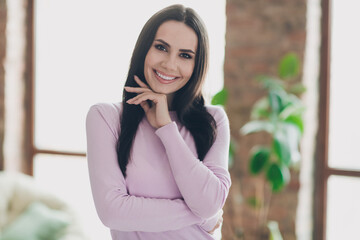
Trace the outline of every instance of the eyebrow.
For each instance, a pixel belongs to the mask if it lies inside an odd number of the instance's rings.
[[[195,55],[195,52],[190,49],[180,49],[181,52],[191,53]],[[168,47],[170,48],[171,46],[165,41],[161,39],[158,39],[154,40],[162,43]]]

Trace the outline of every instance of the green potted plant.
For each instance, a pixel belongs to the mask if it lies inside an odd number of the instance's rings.
[[[298,76],[299,70],[299,60],[296,54],[290,53],[282,58],[279,64],[278,71],[278,77],[268,76],[259,76],[257,79],[265,90],[266,96],[258,100],[253,106],[250,119],[240,130],[241,134],[247,135],[259,132],[265,132],[270,136],[271,140],[269,145],[257,145],[252,148],[249,164],[249,170],[252,175],[261,176],[265,179],[264,184],[268,185],[273,193],[280,192],[290,181],[290,168],[296,165],[300,160],[299,143],[304,129],[303,120],[304,106],[298,95],[305,91],[304,86],[300,83],[294,83],[294,79]],[[248,200],[248,203],[261,212],[259,221],[262,226],[266,225],[270,233],[269,239],[276,240],[283,240],[277,223],[273,221],[267,221],[267,215],[271,194],[266,200],[263,193],[259,196],[255,196]],[[227,97],[227,91],[223,89],[213,97],[212,104],[216,104],[225,105]],[[229,156],[234,155],[232,146],[229,151]]]

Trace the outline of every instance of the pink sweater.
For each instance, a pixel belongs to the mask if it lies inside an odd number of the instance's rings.
[[[94,200],[97,212],[103,224],[111,229],[112,239],[140,239],[153,240],[170,239],[174,240],[181,239],[189,240],[196,239],[214,239],[213,235],[207,234],[215,225],[222,213],[222,209],[228,194],[231,183],[228,167],[228,153],[230,136],[228,119],[222,108],[211,106],[207,107],[208,112],[213,116],[217,124],[217,137],[213,145],[202,162],[198,160],[194,141],[189,131],[177,121],[176,112],[170,112],[173,122],[156,130],[148,122],[145,116],[140,122],[130,154],[131,158],[127,166],[127,177],[125,178],[120,170],[117,160],[116,145],[119,134],[120,126],[119,116],[122,108],[121,103],[111,104],[100,103],[91,107],[88,113],[86,121],[87,139],[87,153],[90,181]]]

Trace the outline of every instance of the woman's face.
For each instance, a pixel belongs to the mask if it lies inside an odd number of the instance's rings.
[[[170,20],[160,25],[154,39],[153,43],[146,56],[144,66],[144,73],[147,83],[154,92],[165,94],[169,97],[178,90],[182,88],[189,80],[193,72],[195,64],[195,53],[196,55],[198,41],[197,36],[193,29],[181,22]]]

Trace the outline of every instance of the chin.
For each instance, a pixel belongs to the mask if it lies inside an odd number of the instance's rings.
[[[168,90],[161,88],[157,88],[153,89],[153,91],[160,94],[164,94],[167,95],[175,93],[175,91]]]

